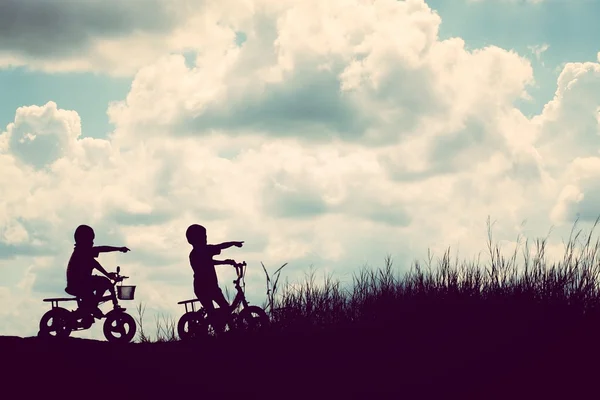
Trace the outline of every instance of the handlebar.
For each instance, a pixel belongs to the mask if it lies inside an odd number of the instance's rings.
[[[237,277],[238,275],[238,281],[242,276],[243,271],[243,267],[244,267],[247,265],[245,261],[241,262],[243,263],[235,263],[235,261],[233,266],[236,268]],[[234,282],[235,284],[235,281]]]
[[[124,280],[130,278],[126,276],[117,276],[113,279],[114,283],[118,283],[123,281]]]
[[[120,271],[120,266],[117,266],[116,273],[116,277],[112,280],[116,283],[123,281],[124,279],[128,279],[130,277],[126,276],[123,276],[119,275]]]

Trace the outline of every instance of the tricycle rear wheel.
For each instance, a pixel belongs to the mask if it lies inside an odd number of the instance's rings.
[[[72,330],[70,324],[71,316],[69,311],[61,307],[55,307],[44,314],[40,320],[39,327],[38,337],[54,337],[65,338],[69,336]]]

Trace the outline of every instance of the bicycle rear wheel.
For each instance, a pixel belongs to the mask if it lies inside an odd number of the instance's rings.
[[[201,336],[206,336],[208,330],[207,325],[205,321],[204,315],[201,315],[200,312],[187,312],[179,319],[177,329],[179,337],[182,341],[192,340]]]

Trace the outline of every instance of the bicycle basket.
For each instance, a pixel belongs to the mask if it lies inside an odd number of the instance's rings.
[[[117,286],[117,296],[119,300],[133,300],[136,286],[127,286],[123,285],[121,286]]]

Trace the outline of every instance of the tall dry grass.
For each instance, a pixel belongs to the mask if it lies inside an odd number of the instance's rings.
[[[481,263],[481,256],[475,261],[461,261],[452,258],[449,248],[434,264],[431,252],[425,264],[415,261],[409,270],[402,274],[394,270],[392,259],[387,257],[382,268],[362,270],[353,276],[352,284],[343,286],[331,276],[325,276],[322,284],[317,285],[315,273],[309,274],[303,283],[293,285],[286,283],[277,294],[269,293],[269,310],[275,329],[320,329],[348,324],[370,326],[405,326],[409,323],[419,323],[425,326],[432,325],[431,319],[444,320],[455,317],[455,322],[469,324],[469,318],[479,321],[501,320],[531,324],[534,320],[570,322],[589,316],[595,317],[599,310],[600,240],[592,240],[594,230],[600,220],[596,220],[589,234],[584,235],[582,230],[575,232],[577,221],[567,242],[562,260],[548,261],[546,255],[547,238],[534,240],[533,247],[528,239],[523,243],[519,237],[514,252],[509,256],[503,255],[500,247],[493,242],[491,226],[488,219],[488,263]]]

